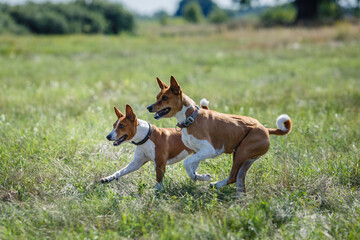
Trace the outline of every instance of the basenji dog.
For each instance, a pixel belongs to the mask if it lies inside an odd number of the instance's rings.
[[[143,120],[137,118],[137,117],[130,106],[126,104],[126,114],[121,113],[116,107],[113,108],[118,119],[113,125],[113,130],[105,137],[110,141],[114,141],[113,145],[118,146],[125,142],[130,142],[136,145],[133,161],[128,164],[127,166],[111,175],[100,179],[102,183],[110,182],[123,176],[139,169],[147,162],[151,160],[154,164],[156,173],[156,181],[155,190],[162,190],[162,183],[166,168],[166,165],[174,164],[182,160],[194,151],[186,147],[181,140],[181,132],[177,131],[173,128],[158,128]],[[206,106],[201,106],[205,109],[208,109],[206,99],[202,99],[202,104],[206,103]]]
[[[211,181],[211,175],[207,174],[198,174],[196,171],[199,164],[204,159],[216,157],[224,153],[233,154],[233,162],[229,177],[224,180],[213,183],[210,186],[218,188],[236,182],[238,195],[246,191],[245,182],[246,173],[253,163],[257,159],[268,151],[270,145],[269,134],[286,135],[291,131],[292,123],[288,115],[283,114],[277,118],[277,129],[266,128],[257,120],[251,117],[220,113],[215,111],[199,109],[191,98],[184,94],[179,84],[172,75],[170,81],[170,87],[157,78],[157,82],[161,90],[157,97],[157,101],[148,107],[148,112],[155,112],[154,118],[157,119],[175,117],[178,123],[176,127],[182,130],[181,139],[186,147],[194,151],[194,154],[185,159],[183,163],[185,169],[190,178],[194,180],[207,181]]]

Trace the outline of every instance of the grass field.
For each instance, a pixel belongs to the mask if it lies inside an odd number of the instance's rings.
[[[4,36],[0,38],[0,239],[115,239],[119,238],[168,239],[359,239],[360,235],[360,39],[360,26],[346,26],[329,28],[307,29],[274,29],[238,30],[219,34],[211,31],[189,32],[156,29],[133,36],[89,36],[44,37],[26,36],[20,37]],[[235,184],[219,190],[209,189],[208,183],[190,181],[181,163],[168,167],[164,182],[164,191],[154,196],[155,174],[152,163],[145,165],[141,170],[107,185],[100,184],[99,179],[123,167],[132,160],[134,146],[127,143],[115,148],[105,138],[116,118],[113,109],[114,105],[123,111],[126,103],[131,105],[138,117],[161,127],[173,127],[176,119],[155,121],[145,108],[153,102],[158,91],[155,75],[168,83],[170,75],[174,75],[183,87],[184,92],[198,102],[203,96],[209,100],[212,109],[222,112],[252,116],[268,127],[274,127],[278,115],[286,113],[293,119],[293,131],[286,137],[272,136],[270,151],[254,164],[247,174],[248,195],[236,200]],[[224,155],[200,163],[199,172],[212,174],[214,181],[226,179],[232,163],[230,155]]]

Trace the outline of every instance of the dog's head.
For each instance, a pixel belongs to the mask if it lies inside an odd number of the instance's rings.
[[[114,109],[116,116],[117,114],[118,119],[113,125],[113,130],[108,134],[106,138],[110,141],[114,141],[113,145],[115,146],[119,146],[123,142],[131,140],[135,135],[137,131],[137,127],[138,123],[137,118],[132,109],[129,105],[126,105],[126,115],[125,115],[119,111],[115,106]]]
[[[157,119],[173,117],[177,112],[181,111],[182,107],[182,100],[183,94],[180,86],[176,80],[172,75],[170,81],[170,87],[163,82],[157,77],[157,82],[160,88],[160,92],[157,96],[156,102],[152,104],[147,108],[150,113],[155,112],[154,118]]]

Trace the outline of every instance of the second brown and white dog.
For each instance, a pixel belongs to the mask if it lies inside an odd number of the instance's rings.
[[[193,151],[185,146],[181,140],[181,132],[176,131],[174,128],[158,128],[143,120],[138,119],[130,106],[126,104],[126,114],[121,113],[116,107],[114,107],[115,113],[118,118],[117,120],[113,125],[113,129],[107,136],[108,141],[114,141],[113,145],[118,146],[124,142],[130,142],[136,145],[133,161],[128,164],[127,166],[111,175],[101,179],[102,183],[110,182],[139,169],[147,162],[151,160],[154,164],[156,173],[156,182],[155,190],[162,190],[162,183],[166,168],[166,165],[170,165],[178,162],[182,160],[192,153]],[[205,109],[208,109],[206,99],[202,99],[202,105],[206,102],[206,106],[201,106]]]
[[[220,113],[215,111],[199,109],[193,100],[183,93],[180,86],[173,76],[171,76],[170,87],[157,78],[158,84],[161,90],[157,97],[157,101],[148,107],[149,112],[155,112],[155,119],[174,117],[177,119],[177,127],[182,128],[182,140],[185,146],[194,151],[195,153],[184,160],[184,168],[192,180],[209,181],[212,177],[208,174],[198,174],[196,171],[200,162],[205,159],[216,157],[224,153],[233,154],[233,162],[229,177],[224,180],[216,182],[211,185],[217,188],[236,182],[238,194],[246,191],[245,182],[246,173],[256,159],[265,154],[268,150],[270,145],[269,134],[280,135],[288,134],[291,130],[292,124],[288,115],[280,115],[276,121],[278,129],[265,128],[259,121],[251,117]]]

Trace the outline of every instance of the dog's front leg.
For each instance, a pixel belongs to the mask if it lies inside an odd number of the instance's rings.
[[[199,151],[186,159],[185,159],[183,164],[186,171],[190,178],[195,181],[197,180],[202,181],[210,181],[211,179],[211,175],[209,174],[197,174],[196,171],[199,164],[202,160],[216,156],[216,153],[214,149],[208,148],[204,148]]]
[[[107,177],[101,179],[100,181],[103,183],[107,183],[112,181],[116,179],[117,180],[121,177],[135,171],[139,169],[148,161],[143,154],[138,153],[138,155],[135,150],[135,155],[133,161],[128,164],[127,166],[111,175]]]
[[[161,191],[163,187],[163,185],[162,183],[165,172],[166,165],[165,162],[167,161],[160,161],[163,163],[159,164],[156,164],[155,162],[156,179],[157,182],[155,186],[155,191]]]

